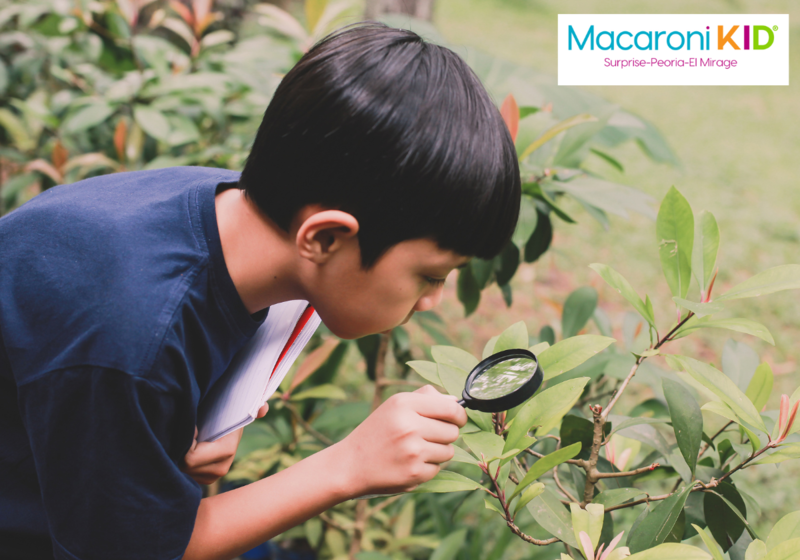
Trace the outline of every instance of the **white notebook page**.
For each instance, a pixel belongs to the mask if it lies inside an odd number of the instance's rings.
[[[302,300],[294,300],[271,306],[266,319],[249,342],[237,353],[227,370],[216,383],[201,405],[198,414],[198,441],[213,441],[254,421],[259,408],[276,390],[296,359],[319,325],[321,319],[314,311],[276,369],[275,364],[309,302]]]

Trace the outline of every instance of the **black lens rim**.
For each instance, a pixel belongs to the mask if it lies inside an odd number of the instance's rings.
[[[527,349],[509,349],[492,355],[477,364],[468,375],[462,395],[464,406],[472,410],[491,413],[505,411],[520,405],[532,396],[541,385],[545,378],[537,357]],[[471,396],[468,390],[476,378],[498,363],[514,357],[530,358],[536,362],[536,368],[533,375],[524,385],[507,395],[493,399],[482,399]]]

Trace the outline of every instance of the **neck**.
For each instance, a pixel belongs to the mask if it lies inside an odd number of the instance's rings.
[[[284,231],[258,209],[254,202],[247,198],[243,190],[233,188],[224,191],[216,196],[216,215],[225,263],[238,293],[248,311],[254,313],[271,305],[294,299],[306,299],[296,276],[297,255],[288,233]]]

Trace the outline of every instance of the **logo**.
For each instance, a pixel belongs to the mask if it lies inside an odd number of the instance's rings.
[[[763,14],[753,15],[682,15],[674,14],[662,15],[567,15],[561,14],[558,26],[559,85],[789,85],[788,59],[789,29],[788,15]]]

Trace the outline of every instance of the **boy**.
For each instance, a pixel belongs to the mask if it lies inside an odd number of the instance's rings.
[[[439,303],[445,276],[473,256],[492,258],[507,243],[515,227],[520,197],[520,179],[514,146],[497,109],[471,70],[450,50],[423,42],[417,34],[376,24],[354,25],[321,41],[285,76],[269,105],[243,172],[189,167],[115,174],[50,189],[0,221],[0,558],[119,559],[229,559],[344,500],[367,494],[405,491],[431,478],[453,454],[452,445],[467,417],[455,400],[429,387],[391,397],[344,440],[268,478],[202,501],[200,485],[226,474],[242,431],[210,444],[194,441],[197,405],[266,316],[270,304],[307,298],[333,333],[346,339],[389,330]]]

